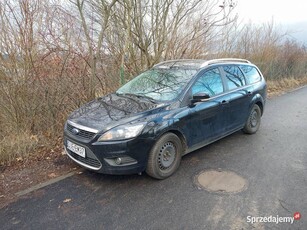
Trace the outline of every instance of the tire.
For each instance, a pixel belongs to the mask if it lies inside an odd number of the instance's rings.
[[[146,173],[150,176],[157,179],[164,179],[172,175],[176,171],[180,164],[183,149],[181,140],[178,137],[178,136],[172,133],[166,133],[158,140],[150,151],[148,160],[147,164]]]
[[[251,111],[248,118],[246,123],[242,131],[247,134],[253,134],[257,132],[260,126],[261,121],[261,117],[262,113],[260,108],[256,103],[251,110]]]

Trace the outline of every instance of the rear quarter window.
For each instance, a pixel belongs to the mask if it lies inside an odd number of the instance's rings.
[[[261,80],[261,76],[257,69],[255,67],[246,65],[241,65],[240,67],[241,69],[244,73],[246,79],[249,84],[255,83]]]

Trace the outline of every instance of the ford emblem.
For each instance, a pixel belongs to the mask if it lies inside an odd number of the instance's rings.
[[[72,131],[73,134],[75,135],[79,134],[79,130],[77,128],[73,128]]]

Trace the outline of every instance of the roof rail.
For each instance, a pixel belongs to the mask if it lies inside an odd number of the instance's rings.
[[[187,62],[191,61],[189,62],[198,61],[202,61],[199,59],[176,59],[172,60],[169,60],[163,61],[154,65],[153,67],[155,67],[169,63],[183,62]]]
[[[218,63],[225,62],[238,62],[247,63],[251,63],[251,62],[245,59],[233,58],[223,58],[219,59],[215,59],[209,60],[203,63],[201,66],[202,67]]]

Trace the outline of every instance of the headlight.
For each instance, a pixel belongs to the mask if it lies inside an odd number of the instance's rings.
[[[119,126],[112,129],[103,134],[98,140],[98,141],[102,141],[119,140],[127,139],[135,137],[139,135],[143,129],[145,127],[146,123],[137,123],[139,124],[125,125]]]

